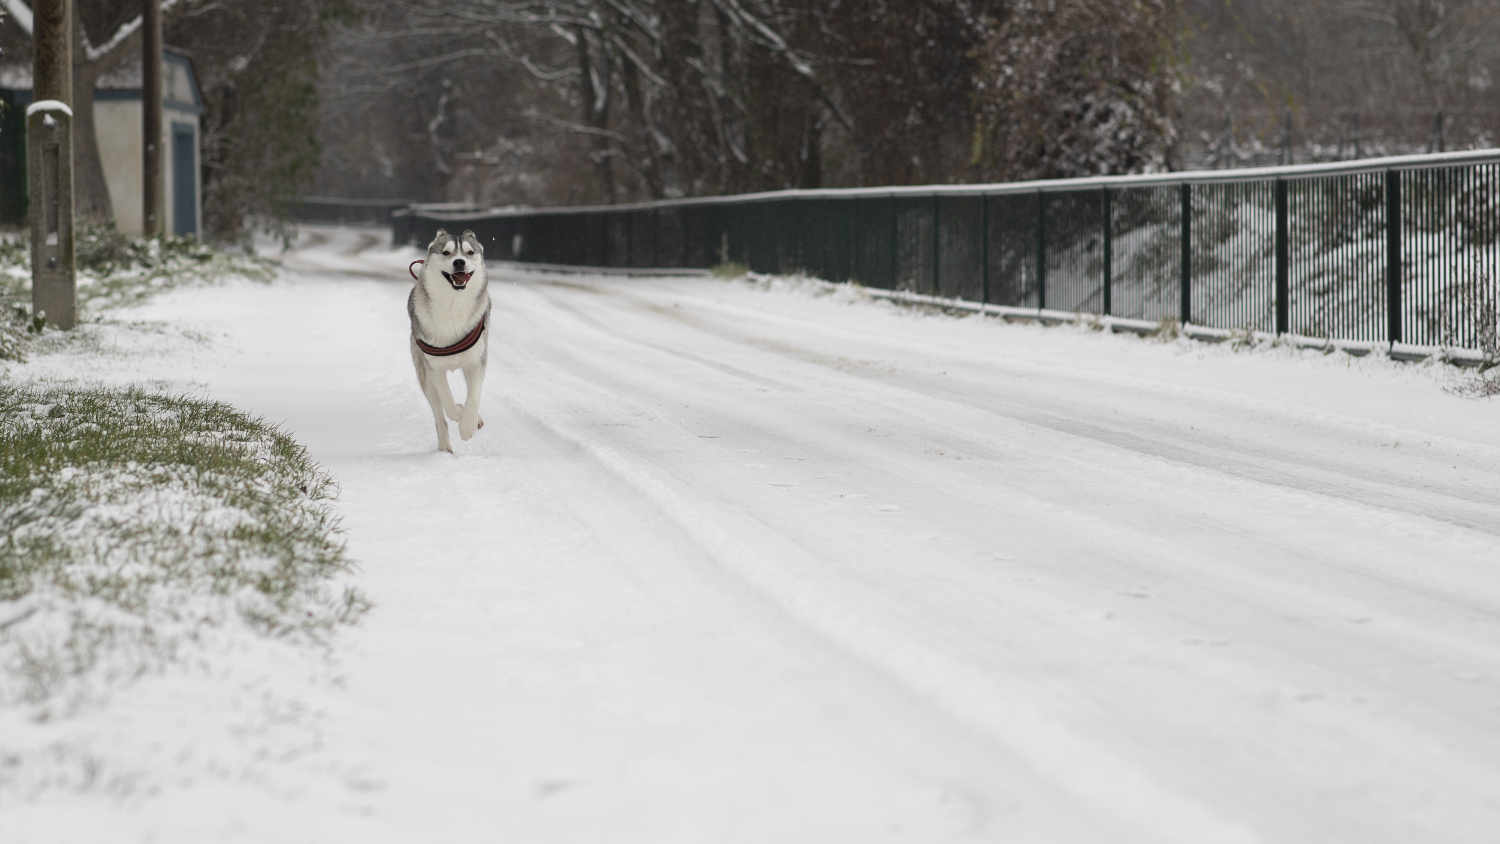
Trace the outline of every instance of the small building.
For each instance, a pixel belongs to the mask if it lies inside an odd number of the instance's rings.
[[[141,67],[139,54],[102,77],[95,88],[94,121],[100,156],[118,230],[129,235],[143,233],[143,176]],[[201,118],[205,105],[191,58],[179,51],[165,50],[163,74],[163,139],[165,179],[165,231],[176,235],[199,234],[202,220],[201,159]],[[33,101],[30,64],[0,67],[0,223],[25,224],[27,210],[25,108]]]

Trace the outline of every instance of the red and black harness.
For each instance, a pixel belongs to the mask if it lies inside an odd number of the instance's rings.
[[[455,355],[467,351],[477,344],[486,328],[491,311],[487,307],[478,324],[459,341],[449,346],[439,347],[431,345],[418,338],[414,338],[415,343],[421,351],[430,356],[442,357]],[[413,278],[417,278],[414,268],[416,264],[425,263],[422,261],[415,261],[408,269]]]
[[[449,356],[458,354],[468,350],[477,344],[487,326],[490,311],[486,311],[479,323],[463,338],[453,345],[442,347],[437,347],[426,343],[420,339],[414,339],[420,350],[430,356]]]

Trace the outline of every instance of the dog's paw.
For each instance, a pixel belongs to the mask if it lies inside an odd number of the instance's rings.
[[[445,412],[448,418],[455,422],[457,422],[461,420],[463,409],[463,405],[456,405],[452,408],[445,409]]]
[[[466,441],[473,437],[481,424],[477,415],[471,418],[467,418],[460,420],[459,431],[461,439]]]

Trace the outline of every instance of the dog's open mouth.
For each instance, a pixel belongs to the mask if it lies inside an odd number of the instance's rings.
[[[462,291],[472,276],[472,272],[459,272],[453,273],[443,272],[443,275],[453,288]]]

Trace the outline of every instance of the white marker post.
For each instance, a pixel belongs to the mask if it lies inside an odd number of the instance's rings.
[[[77,324],[77,297],[74,222],[73,146],[72,141],[73,113],[69,103],[72,93],[71,0],[37,0],[33,5],[34,82],[33,91],[36,101],[27,109],[28,171],[30,206],[33,314],[60,328],[70,329]]]

